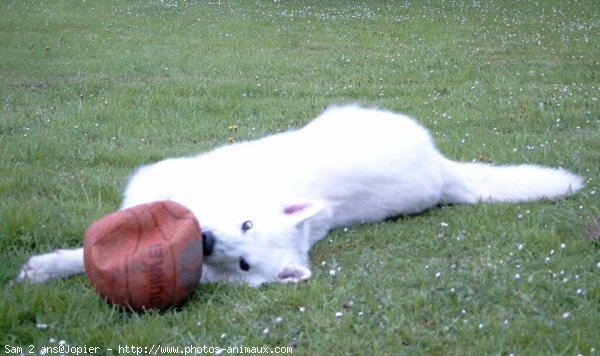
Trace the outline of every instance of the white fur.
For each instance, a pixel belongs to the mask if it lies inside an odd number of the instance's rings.
[[[159,200],[174,200],[190,208],[198,218],[203,231],[211,231],[216,237],[213,255],[205,257],[202,282],[225,281],[242,281],[254,286],[267,282],[297,282],[311,277],[308,256],[311,246],[334,228],[367,222],[374,222],[402,214],[417,213],[440,204],[490,202],[517,202],[557,198],[572,194],[584,186],[581,177],[563,170],[530,165],[512,166],[496,166],[480,163],[461,163],[448,160],[437,151],[427,130],[406,116],[379,110],[348,106],[329,109],[303,129],[274,135],[255,141],[229,145],[193,157],[169,159],[139,169],[130,179],[121,208]],[[68,252],[63,250],[30,258],[18,277],[36,282],[83,272],[82,248]],[[242,232],[241,225],[249,219],[254,228]],[[240,268],[241,258],[251,267],[247,272]]]

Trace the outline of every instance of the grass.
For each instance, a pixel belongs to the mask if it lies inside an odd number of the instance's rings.
[[[116,2],[4,1],[0,4],[0,93],[1,97],[0,142],[0,346],[5,353],[60,345],[99,346],[104,354],[119,354],[118,346],[245,346],[292,347],[293,354],[361,354],[368,350],[383,354],[594,354],[600,349],[600,254],[598,247],[600,132],[600,64],[600,10],[594,1],[485,2],[435,1],[397,4],[389,2],[235,1],[207,2],[166,0]],[[314,279],[299,285],[270,285],[258,289],[228,285],[203,285],[183,307],[158,313],[132,314],[121,312],[102,302],[84,276],[38,285],[11,283],[28,255],[79,244],[89,223],[117,208],[126,177],[139,165],[175,155],[183,155],[303,125],[329,104],[355,102],[410,113],[431,129],[441,150],[454,159],[502,163],[523,162],[565,167],[586,177],[586,189],[571,198],[551,203],[441,207],[416,216],[334,231],[311,252]]]

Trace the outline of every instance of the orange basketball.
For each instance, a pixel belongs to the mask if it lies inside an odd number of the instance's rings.
[[[161,201],[141,205],[118,211],[95,222],[86,231],[84,245],[84,259],[85,271],[98,293],[111,302],[140,311],[147,309],[163,309],[179,304],[192,294],[200,280],[203,260],[203,248],[201,230],[198,222],[192,212],[180,204],[170,201]]]

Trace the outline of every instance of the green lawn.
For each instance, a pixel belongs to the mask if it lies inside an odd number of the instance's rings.
[[[198,348],[195,353],[214,353],[216,347],[263,347],[295,354],[377,354],[532,355],[536,354],[587,355],[600,353],[600,63],[600,7],[595,0],[541,1],[425,1],[421,2],[291,1],[19,1],[3,0],[0,9],[0,353],[51,354],[60,343],[76,347],[100,347],[100,354],[125,354],[155,345]],[[257,289],[233,285],[201,285],[188,303],[178,309],[144,314],[124,313],[104,303],[84,276],[38,285],[11,282],[29,255],[81,244],[83,233],[91,222],[115,210],[128,175],[139,165],[175,155],[185,155],[303,125],[330,104],[356,102],[411,114],[432,130],[439,148],[453,159],[562,166],[586,177],[586,187],[574,197],[556,202],[441,207],[416,216],[333,231],[311,253],[313,280],[297,285],[270,285]]]

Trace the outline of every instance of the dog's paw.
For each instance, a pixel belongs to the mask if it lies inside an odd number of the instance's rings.
[[[83,255],[81,250],[58,250],[53,252],[45,254],[30,257],[28,261],[23,266],[16,279],[17,283],[27,280],[33,283],[42,283],[52,279],[64,277],[83,272]]]
[[[30,257],[28,261],[24,264],[21,270],[16,279],[19,283],[20,282],[27,280],[33,283],[42,283],[47,281],[53,278],[52,272],[53,258],[48,258],[52,256],[44,255]]]
[[[312,274],[311,270],[305,267],[298,265],[291,265],[291,264],[284,267],[282,271],[278,275],[278,281],[281,283],[298,283],[302,281],[305,281],[311,278]]]

